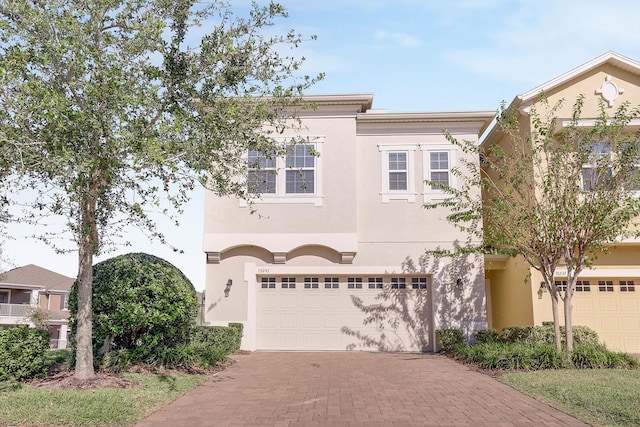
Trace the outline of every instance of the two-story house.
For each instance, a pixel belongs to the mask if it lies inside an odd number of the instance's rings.
[[[69,292],[75,279],[51,271],[32,264],[10,270],[0,275],[0,328],[7,328],[19,325],[33,325],[33,316],[35,311],[39,311],[41,319],[45,322],[51,335],[51,348],[67,348],[68,320],[69,316],[68,305]]]
[[[435,347],[434,330],[445,327],[460,327],[469,333],[487,327],[483,257],[469,256],[457,259],[435,259],[425,256],[425,250],[465,245],[470,238],[447,223],[444,211],[423,209],[423,203],[445,196],[437,185],[425,185],[425,179],[456,185],[456,177],[451,170],[467,155],[448,143],[442,131],[446,129],[455,137],[476,141],[495,116],[495,111],[444,113],[393,113],[372,109],[372,95],[309,96],[305,99],[318,107],[299,111],[303,131],[282,135],[283,142],[298,138],[282,157],[274,158],[259,152],[247,152],[248,178],[260,196],[252,208],[237,199],[205,195],[204,250],[207,254],[205,320],[210,325],[240,322],[244,324],[243,350],[403,350],[432,351]]]
[[[585,325],[595,330],[610,349],[636,353],[640,352],[640,240],[626,239],[612,245],[609,252],[598,256],[592,268],[584,269],[579,278],[579,284],[573,297],[573,325]],[[580,126],[590,126],[599,115],[598,103],[604,103],[607,113],[613,115],[622,102],[629,102],[632,107],[640,106],[640,62],[609,52],[515,98],[510,106],[518,110],[521,129],[527,129],[531,126],[529,113],[532,107],[540,109],[541,93],[545,95],[551,107],[560,99],[567,101],[556,114],[559,127],[571,121],[571,108],[580,94],[584,96],[583,114],[580,119]],[[491,326],[498,329],[509,326],[528,325],[539,325],[552,319],[550,296],[540,285],[542,279],[540,273],[531,267],[520,257],[499,259],[487,256],[486,275],[489,293],[489,317]],[[482,138],[482,144],[503,144],[506,137],[497,126]],[[556,272],[556,281],[561,287],[567,271],[561,267]],[[591,170],[589,165],[585,165],[583,172],[584,191],[588,191],[589,180],[585,181]],[[637,132],[640,127],[640,119],[628,124],[628,132]]]

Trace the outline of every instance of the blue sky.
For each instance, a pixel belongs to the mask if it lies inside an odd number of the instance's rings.
[[[284,32],[293,29],[307,36],[315,34],[318,39],[305,42],[295,53],[307,58],[303,71],[308,74],[326,73],[325,79],[310,90],[309,94],[370,93],[374,95],[373,107],[394,112],[417,112],[495,110],[503,100],[508,103],[515,97],[608,51],[612,51],[640,61],[640,31],[638,21],[640,5],[637,1],[549,0],[528,1],[516,0],[281,0],[290,16],[268,31]],[[168,222],[161,225],[171,243],[185,250],[184,254],[175,253],[158,243],[150,243],[138,230],[131,230],[132,246],[107,254],[100,259],[131,251],[152,253],[174,263],[191,279],[197,289],[204,289],[205,256],[202,252],[203,196],[199,190],[187,207],[180,228],[175,228]],[[30,232],[28,227],[11,225],[8,232],[17,238],[3,245],[14,266],[33,263],[72,277],[77,274],[77,254],[58,255],[41,242],[21,238]],[[241,15],[248,10],[249,0],[230,0],[236,10]]]

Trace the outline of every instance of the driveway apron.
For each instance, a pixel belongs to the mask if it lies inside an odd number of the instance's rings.
[[[483,374],[471,370],[443,356],[430,354],[346,352],[256,352],[246,355],[233,355],[236,363],[170,404],[162,408],[141,422],[137,427],[180,426],[476,426],[584,426],[587,425],[547,405],[529,397]]]

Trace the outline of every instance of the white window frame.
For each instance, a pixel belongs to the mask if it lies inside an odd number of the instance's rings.
[[[404,200],[410,203],[415,203],[416,199],[415,178],[415,152],[417,149],[417,144],[407,145],[389,144],[381,145],[377,147],[381,155],[381,173],[382,177],[380,194],[382,203],[388,203],[392,200]],[[391,172],[389,168],[389,153],[400,153],[405,152],[407,156],[407,190],[391,190],[389,177]]]
[[[286,155],[277,157],[275,170],[276,176],[276,187],[274,193],[263,193],[252,202],[258,204],[312,204],[316,206],[322,206],[323,202],[323,190],[322,186],[323,178],[322,153],[325,140],[325,136],[311,136],[301,139],[292,135],[291,137],[278,137],[276,140],[283,143],[294,140],[299,141],[295,144],[290,145],[310,145],[317,155],[315,156],[314,173],[314,191],[309,193],[286,193],[286,172],[294,169],[286,167]],[[240,200],[239,205],[244,208],[249,204],[244,200]],[[311,168],[303,168],[300,170],[308,170]]]
[[[437,153],[446,152],[448,155],[448,159],[449,187],[456,188],[457,186],[457,181],[455,176],[452,172],[452,169],[457,165],[457,149],[450,144],[446,144],[420,144],[420,150],[422,151],[423,171],[423,189],[424,201],[427,202],[435,200],[441,200],[452,196],[439,189],[430,188],[432,187],[426,182],[431,180],[431,153],[439,152]],[[444,170],[438,169],[437,170],[433,170],[433,172],[441,172]]]

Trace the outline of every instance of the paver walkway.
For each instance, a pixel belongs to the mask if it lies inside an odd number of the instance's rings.
[[[232,356],[239,361],[200,386],[145,419],[137,427],[186,426],[486,426],[585,426],[581,422],[540,402],[528,397],[493,379],[439,355],[344,352],[308,353],[257,352],[247,355]]]

